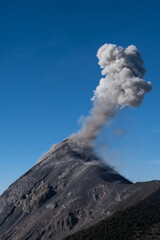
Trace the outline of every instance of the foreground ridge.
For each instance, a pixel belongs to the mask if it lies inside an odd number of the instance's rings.
[[[130,207],[116,213],[112,216],[106,219],[101,221],[95,225],[87,229],[78,232],[72,235],[65,238],[64,240],[94,240],[98,239],[105,240],[110,240],[114,239],[123,240],[147,240],[160,239],[160,206],[152,202],[150,198],[146,198],[148,199],[143,200]],[[155,195],[156,199],[158,197],[156,195],[160,195],[160,191],[158,190]]]

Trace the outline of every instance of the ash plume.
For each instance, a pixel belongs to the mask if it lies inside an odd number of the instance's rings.
[[[93,101],[93,106],[90,111],[90,115],[86,117],[83,123],[82,129],[77,133],[70,136],[85,143],[92,143],[93,140],[95,140],[103,126],[107,124],[115,115],[117,110],[129,106],[133,108],[140,106],[146,93],[152,90],[151,82],[146,82],[143,78],[146,71],[143,65],[144,63],[141,57],[141,54],[134,45],[129,45],[126,49],[112,44],[105,44],[98,49],[97,56],[99,60],[98,64],[103,69],[101,74],[105,76],[100,80],[99,84],[94,92],[94,95],[91,100]]]

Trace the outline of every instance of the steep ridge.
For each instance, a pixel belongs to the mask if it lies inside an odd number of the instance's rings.
[[[76,143],[70,139],[67,139],[58,144],[53,148],[32,168],[9,187],[0,197],[0,240],[21,240],[50,239],[59,240],[76,231],[91,226],[103,219],[112,215],[119,210],[134,204],[137,202],[150,196],[160,187],[159,181],[154,181],[143,183],[139,183],[133,184],[129,181],[120,175],[110,167],[103,162],[89,149],[82,148]]]

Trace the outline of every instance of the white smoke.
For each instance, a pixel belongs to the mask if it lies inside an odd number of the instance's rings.
[[[83,142],[90,143],[96,138],[100,131],[102,127],[110,121],[110,119],[114,117],[117,110],[129,106],[133,108],[140,106],[146,93],[152,90],[151,82],[146,82],[143,78],[145,73],[144,62],[141,57],[141,54],[134,45],[131,45],[125,49],[112,44],[105,44],[98,49],[97,56],[99,60],[98,63],[102,69],[102,73],[105,77],[100,80],[99,84],[94,92],[94,95],[91,100],[93,101],[93,107],[90,111],[90,115],[85,118],[82,129],[78,133],[71,136],[72,138],[76,138]]]

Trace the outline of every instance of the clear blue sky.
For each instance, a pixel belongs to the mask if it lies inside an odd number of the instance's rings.
[[[0,192],[30,168],[53,144],[59,142],[80,128],[77,122],[80,115],[87,115],[92,104],[90,100],[101,76],[96,53],[99,47],[105,43],[111,43],[126,47],[132,43],[141,51],[147,71],[145,79],[153,83],[153,91],[146,96],[143,105],[135,110],[127,108],[120,112],[108,128],[103,130],[98,139],[98,144],[102,143],[100,149],[101,153],[124,175],[132,181],[144,181],[154,179],[160,179],[160,84],[159,75],[160,63],[159,59],[160,49],[160,2],[152,0],[116,1],[91,0],[71,1],[32,0],[16,1],[7,0],[0,3],[0,113]],[[114,134],[118,131],[124,134]]]

